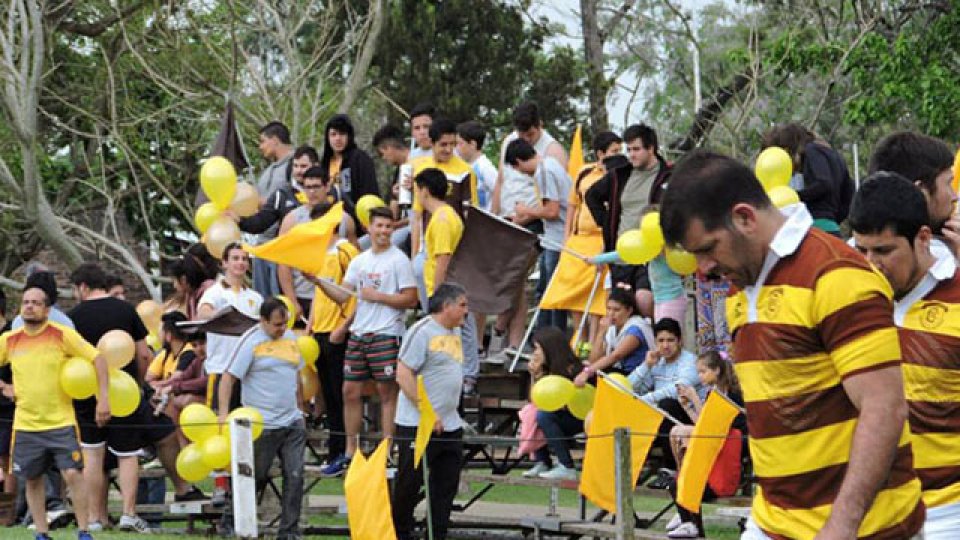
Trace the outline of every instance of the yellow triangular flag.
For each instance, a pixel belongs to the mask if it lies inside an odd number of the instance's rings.
[[[417,388],[418,406],[420,417],[416,434],[414,450],[414,468],[419,467],[420,461],[432,434],[437,418],[437,416],[430,402],[425,388],[423,375],[417,375]]]
[[[350,532],[351,538],[361,540],[397,539],[392,519],[391,505],[386,476],[386,462],[391,440],[384,438],[369,459],[365,458],[359,450],[355,453],[345,477],[344,488]]]
[[[317,274],[323,269],[324,257],[333,231],[340,224],[343,214],[342,203],[337,203],[322,217],[307,223],[296,225],[284,234],[270,241],[258,246],[243,245],[244,250],[258,258],[289,266],[310,274]]]
[[[616,513],[615,449],[612,434],[616,428],[625,427],[631,430],[631,482],[635,484],[663,417],[657,410],[627,393],[619,390],[605,379],[599,379],[593,412],[593,419],[589,429],[579,490],[592,503],[611,513]]]
[[[739,412],[738,408],[726,398],[714,391],[709,394],[694,428],[689,445],[683,459],[677,481],[677,503],[692,512],[699,513],[705,486],[717,458],[727,439],[731,424]]]
[[[582,140],[582,126],[578,123],[570,148],[568,164],[568,174],[573,181],[576,181],[577,176],[583,167],[584,165],[584,160]]]

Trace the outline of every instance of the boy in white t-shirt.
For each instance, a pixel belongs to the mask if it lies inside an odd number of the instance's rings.
[[[497,179],[498,169],[482,151],[486,135],[484,125],[478,121],[469,121],[457,125],[457,154],[472,167],[477,177],[478,198],[483,209],[489,211]]]
[[[399,389],[395,380],[400,339],[405,331],[405,310],[416,306],[418,300],[416,284],[411,263],[404,253],[392,245],[393,217],[388,208],[375,208],[370,211],[370,225],[368,229],[373,245],[354,259],[348,267],[341,287],[324,280],[319,281],[320,287],[326,295],[336,302],[343,305],[356,290],[357,305],[351,324],[344,365],[344,421],[346,432],[346,452],[321,470],[323,476],[338,476],[344,472],[357,448],[357,436],[362,424],[362,400],[365,383],[371,379],[375,381],[381,405],[381,424],[383,437],[392,437]]]

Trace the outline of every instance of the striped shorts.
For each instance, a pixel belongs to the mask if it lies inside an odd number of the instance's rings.
[[[394,382],[400,344],[400,338],[396,336],[372,334],[355,335],[351,334],[347,344],[344,362],[344,381],[362,382],[372,378],[378,382]]]

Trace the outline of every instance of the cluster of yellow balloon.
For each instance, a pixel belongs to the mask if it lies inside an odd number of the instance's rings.
[[[146,339],[148,345],[156,352],[162,345],[162,341],[159,336],[162,334],[162,323],[163,309],[161,305],[153,300],[144,300],[137,305],[136,310],[149,333]]]
[[[370,223],[370,211],[374,208],[387,206],[379,196],[368,194],[361,197],[356,204],[356,215],[361,224],[364,228],[368,228]]]
[[[628,264],[634,265],[645,264],[657,256],[664,249],[664,239],[659,222],[659,212],[650,212],[642,218],[639,229],[627,231],[618,238],[616,246],[617,253],[622,260]]]
[[[307,402],[316,397],[319,390],[319,380],[316,372],[307,367],[305,367],[299,371],[299,375],[302,393],[302,401]]]
[[[74,399],[85,399],[93,396],[96,392],[98,387],[96,373],[93,364],[85,359],[77,357],[74,357],[67,360],[62,367],[60,373],[60,383],[63,390],[68,396]]]
[[[131,375],[122,370],[135,357],[136,347],[131,335],[121,330],[111,330],[103,335],[96,346],[106,360],[109,368],[108,396],[110,401],[111,415],[119,417],[130,416],[140,404],[141,395],[139,386]],[[80,395],[92,396],[96,390],[96,374],[91,364],[88,368],[79,366],[76,362],[68,361],[61,372],[61,385],[67,394],[80,400]],[[92,379],[93,391],[88,393]]]
[[[257,212],[260,200],[256,188],[247,182],[237,182],[237,174],[232,164],[226,158],[215,156],[207,160],[200,169],[201,188],[211,201],[198,207],[194,217],[197,228],[203,236],[203,241],[211,255],[219,259],[225,247],[230,243],[240,240],[240,231],[235,221],[222,213],[229,208],[237,216],[244,217],[252,215]]]
[[[241,407],[231,412],[228,416],[227,423],[222,426],[218,423],[218,416],[206,405],[194,403],[184,408],[180,416],[180,429],[192,443],[180,450],[176,463],[177,472],[187,482],[197,482],[206,478],[213,470],[228,468],[231,458],[229,425],[232,418],[245,418],[251,421],[252,437],[255,441],[263,432],[263,418],[259,411],[250,407]]]
[[[228,416],[227,421],[222,427],[222,433],[229,441],[230,437],[230,427],[232,419],[237,418],[245,418],[251,422],[252,436],[252,440],[257,440],[260,436],[263,430],[263,418],[260,412],[256,409],[252,407],[241,407],[231,412]]]
[[[584,419],[593,406],[595,388],[591,385],[586,385],[579,389],[568,379],[558,375],[547,375],[535,383],[531,391],[531,399],[538,409],[549,412],[558,410],[565,406],[577,418]]]
[[[778,147],[768,147],[761,152],[757,159],[754,170],[757,177],[774,205],[778,208],[783,208],[800,202],[799,195],[789,185],[793,172],[793,162],[786,150]]]

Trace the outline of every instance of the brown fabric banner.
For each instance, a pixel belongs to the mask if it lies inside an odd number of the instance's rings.
[[[220,129],[211,149],[210,156],[223,156],[233,164],[239,178],[244,171],[250,167],[249,163],[246,158],[240,136],[237,130],[232,102],[228,100],[221,121]],[[202,189],[199,189],[195,201],[197,206],[209,201]]]
[[[216,313],[208,319],[204,320],[178,322],[177,326],[181,328],[186,332],[191,333],[198,331],[209,333],[233,336],[239,336],[258,323],[257,319],[250,318],[237,310],[231,306],[227,306]]]
[[[538,237],[527,230],[474,207],[468,207],[466,211],[465,228],[463,235],[450,261],[446,280],[456,282],[466,287],[471,311],[489,314],[499,314],[509,309],[521,288],[537,255]]]

